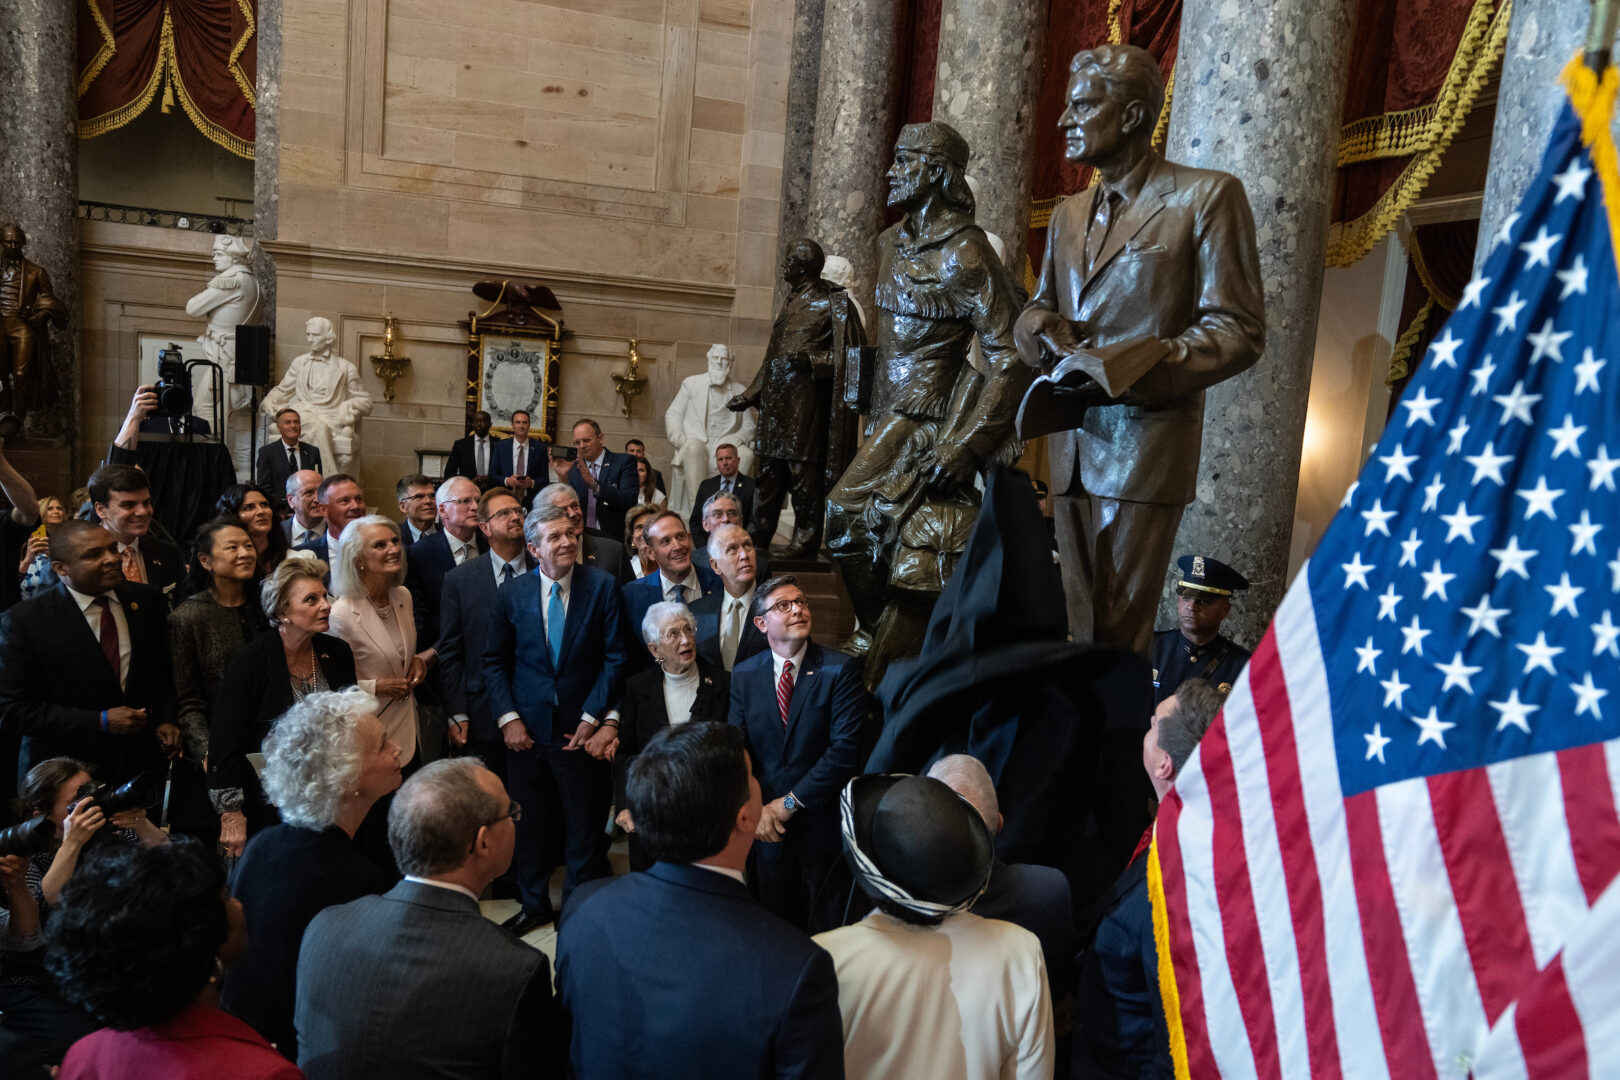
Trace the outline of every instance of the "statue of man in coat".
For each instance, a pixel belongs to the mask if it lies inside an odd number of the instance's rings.
[[[27,240],[24,230],[14,223],[0,224],[0,349],[4,349],[0,365],[0,411],[24,415],[54,402],[61,393],[50,350],[49,325],[64,330],[68,323],[68,309],[53,292],[47,271],[23,256]]]

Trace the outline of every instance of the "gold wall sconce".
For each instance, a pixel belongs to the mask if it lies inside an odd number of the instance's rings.
[[[404,374],[411,364],[411,358],[404,356],[396,356],[394,351],[397,333],[397,321],[391,314],[385,318],[384,343],[384,350],[382,354],[371,357],[375,372],[384,382],[384,401],[391,404],[395,398],[395,381]]]
[[[648,381],[646,377],[639,373],[640,358],[637,346],[637,339],[631,338],[629,344],[629,366],[626,372],[611,374],[617,392],[623,401],[623,415],[628,419],[631,415],[633,401],[644,389]]]

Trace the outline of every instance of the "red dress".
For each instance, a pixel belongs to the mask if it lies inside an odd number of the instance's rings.
[[[148,1077],[169,1080],[213,1080],[224,1076],[236,1080],[303,1080],[304,1074],[249,1025],[214,1007],[194,1004],[165,1024],[129,1031],[103,1028],[77,1041],[69,1050],[60,1069],[59,1080],[117,1080]]]

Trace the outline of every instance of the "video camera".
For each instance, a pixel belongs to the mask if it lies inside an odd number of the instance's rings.
[[[155,412],[158,416],[176,418],[189,416],[194,403],[191,385],[191,376],[179,345],[172,342],[158,353],[158,379],[156,385],[157,407]]]

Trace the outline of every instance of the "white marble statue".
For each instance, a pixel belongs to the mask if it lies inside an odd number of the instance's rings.
[[[215,238],[213,248],[214,275],[206,289],[187,300],[187,315],[207,320],[207,327],[197,339],[204,358],[220,366],[225,397],[222,441],[230,452],[239,477],[248,477],[254,440],[253,419],[251,412],[251,386],[234,386],[237,325],[255,323],[259,315],[261,287],[248,266],[252,243],[249,239],[221,235]],[[202,369],[194,372],[194,414],[213,422],[214,387],[212,377]]]
[[[832,282],[850,292],[850,299],[865,328],[866,323],[865,311],[854,293],[854,278],[852,265],[846,257],[839,255],[826,255],[821,275],[823,279]]]
[[[265,398],[260,408],[268,419],[287,406],[297,410],[302,422],[302,440],[318,447],[326,473],[353,473],[360,448],[355,425],[372,410],[372,398],[364,388],[356,365],[332,352],[336,337],[331,321],[315,316],[305,324],[310,351],[295,358],[281,381]]]
[[[665,415],[666,431],[674,452],[668,494],[670,509],[689,517],[700,483],[715,473],[714,450],[724,442],[738,447],[740,473],[753,476],[756,410],[730,411],[725,405],[731,398],[746,391],[743,383],[731,379],[732,355],[728,345],[714,344],[707,353],[707,371],[684,379]]]

